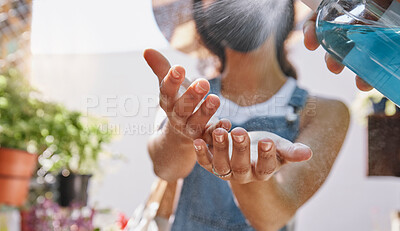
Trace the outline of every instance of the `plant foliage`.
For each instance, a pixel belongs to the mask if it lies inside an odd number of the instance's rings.
[[[107,121],[91,116],[83,115],[81,112],[69,110],[60,104],[43,100],[40,93],[31,87],[28,81],[20,75],[16,70],[11,69],[6,73],[0,75],[0,147],[4,147],[24,150],[41,155],[39,162],[44,170],[48,171],[57,172],[64,168],[79,174],[92,174],[98,167],[99,154],[105,153],[104,144],[109,143],[113,136],[111,131],[107,129]]]

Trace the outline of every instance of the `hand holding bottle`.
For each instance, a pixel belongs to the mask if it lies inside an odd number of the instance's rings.
[[[320,45],[320,44],[317,38],[316,31],[316,19],[317,15],[315,12],[304,24],[303,28],[304,38],[304,43],[307,49],[311,50],[312,51],[316,50]],[[333,73],[337,74],[341,73],[344,68],[344,65],[337,61],[328,53],[326,53],[325,57],[325,61],[328,69]],[[355,77],[357,87],[362,91],[368,91],[373,89],[373,87],[371,86],[363,80],[358,76]]]
[[[367,91],[375,88],[385,96],[396,104],[400,106],[400,58],[399,54],[400,46],[400,0],[301,0],[317,13],[312,16],[304,25],[304,42],[306,47],[311,50],[315,50],[321,43],[322,47],[329,53],[324,57],[328,68],[332,72],[338,74],[342,71],[345,66],[357,74],[356,81],[357,87],[361,90]]]

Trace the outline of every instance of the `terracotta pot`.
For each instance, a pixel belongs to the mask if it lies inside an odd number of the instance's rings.
[[[21,150],[5,148],[0,148],[0,204],[5,204],[13,206],[21,206],[26,200],[29,189],[29,185],[32,174],[36,166],[37,160],[37,155],[31,154],[25,151]]]
[[[400,177],[400,117],[399,113],[394,116],[387,116],[383,114],[376,114],[368,117],[368,157],[368,175],[373,176],[395,176]]]

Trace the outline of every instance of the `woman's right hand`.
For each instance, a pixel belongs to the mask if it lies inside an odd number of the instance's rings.
[[[219,97],[210,93],[201,105],[199,105],[202,99],[206,96],[210,89],[209,82],[204,79],[200,79],[193,82],[182,95],[179,95],[179,90],[185,79],[185,69],[180,66],[175,66],[171,67],[167,59],[157,51],[152,49],[147,49],[144,53],[144,58],[157,76],[159,81],[160,93],[160,106],[165,112],[168,118],[167,129],[173,129],[176,133],[193,140],[198,138],[202,138],[206,140],[211,140],[213,130],[217,128],[222,128],[229,130],[231,125],[229,121],[223,120],[210,125],[209,121],[220,105]],[[198,104],[200,107],[195,111]]]
[[[197,157],[197,161],[203,168],[216,176],[224,180],[239,184],[247,184],[251,182],[256,182],[267,181],[283,166],[291,163],[307,161],[312,157],[312,150],[306,145],[299,143],[293,143],[273,133],[262,131],[256,131],[248,132],[244,129],[239,127],[232,130],[231,136],[224,129],[216,129],[213,133],[213,139],[212,143],[208,143],[201,139],[197,139],[192,142],[195,147]]]

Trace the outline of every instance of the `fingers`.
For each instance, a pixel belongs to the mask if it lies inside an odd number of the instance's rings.
[[[337,74],[341,73],[343,71],[344,67],[344,65],[339,62],[333,57],[330,54],[326,53],[325,56],[325,61],[328,68],[332,73]]]
[[[162,54],[157,51],[153,49],[146,49],[143,54],[144,57],[146,61],[158,78],[160,85],[164,78],[167,74],[171,67],[168,61]]]
[[[272,175],[275,172],[279,169],[280,165],[277,158],[276,151],[276,147],[274,143],[271,139],[266,138],[261,140],[258,143],[258,159],[255,168],[255,175],[258,180],[264,181],[269,179]]]
[[[310,18],[310,19],[305,22],[303,26],[304,39],[304,43],[307,49],[312,50],[314,50],[318,48],[320,44],[317,38],[316,31],[316,19],[317,15],[315,12]],[[333,58],[332,56],[327,53],[325,56],[325,60],[328,68],[332,73],[339,74],[344,68],[344,66]]]
[[[174,104],[175,99],[180,86],[184,80],[185,76],[185,72],[184,68],[179,66],[171,67],[168,61],[162,54],[155,50],[151,49],[146,49],[143,54],[146,61],[158,78],[160,87],[160,105],[166,112],[170,111]]]
[[[356,76],[356,86],[362,91],[369,91],[373,89],[373,87],[367,83],[362,79],[358,76]]]
[[[304,24],[303,27],[304,39],[304,43],[307,49],[312,50],[314,50],[318,48],[319,46],[320,45],[316,35],[316,20],[317,14],[314,13]]]
[[[229,120],[225,119],[222,119],[216,123],[210,124],[207,126],[202,138],[207,144],[212,145],[213,145],[213,135],[212,135],[215,129],[220,128],[224,129],[229,132],[232,126],[231,122]]]
[[[182,83],[185,77],[185,70],[183,67],[179,66],[173,66],[168,72],[165,78],[161,81],[160,88],[160,106],[167,112],[171,112],[175,104],[176,99],[180,86]]]
[[[220,101],[217,95],[209,95],[201,105],[197,111],[188,118],[187,122],[187,126],[188,132],[193,138],[193,139],[198,138],[202,136],[206,128],[206,126],[208,122],[215,113],[219,107],[220,105]]]
[[[250,139],[245,129],[241,128],[236,128],[231,131],[233,145],[232,152],[231,166],[232,172],[232,176],[234,180],[243,183],[249,182],[252,178],[252,172],[250,156]]]
[[[319,46],[320,45],[316,34],[316,22],[317,14],[315,13],[303,24],[304,43],[307,49],[312,50],[316,50]],[[341,73],[345,66],[333,58],[330,54],[326,53],[325,57],[325,61],[328,68],[332,73],[337,74]],[[373,89],[374,88],[364,81],[358,76],[356,78],[356,84],[358,88],[362,91],[369,91]]]
[[[194,145],[197,158],[197,162],[204,168],[210,172],[212,172],[212,156],[205,142],[201,139],[195,139],[193,143]]]
[[[292,162],[300,162],[308,160],[312,157],[312,151],[308,146],[298,143],[293,143],[272,133],[266,138],[259,139],[258,144],[258,159],[256,163],[251,163],[250,154],[251,143],[249,133],[242,128],[236,128],[231,131],[233,145],[231,160],[229,157],[229,147],[228,132],[222,128],[216,128],[212,134],[212,142],[213,146],[211,154],[206,142],[202,139],[198,139],[193,142],[198,162],[201,166],[221,179],[232,181],[242,184],[248,183],[254,181],[266,181],[284,164]],[[224,122],[220,122],[220,126]]]
[[[200,102],[205,96],[208,92],[210,88],[209,82],[203,78],[192,83],[191,85],[186,91],[175,103],[173,111],[173,114],[178,117],[178,119],[186,123],[187,120],[192,114],[195,109]]]
[[[311,158],[312,154],[311,149],[307,146],[303,144],[297,143],[293,143],[290,141],[275,134],[267,132],[250,132],[249,134],[252,139],[264,141],[266,139],[272,140],[275,145],[277,158],[281,164],[285,164],[287,162],[299,162],[307,160]]]
[[[213,158],[212,163],[214,167],[215,173],[219,175],[225,175],[230,173],[231,171],[229,156],[229,147],[228,132],[221,128],[217,128],[213,133]]]
[[[292,143],[289,141],[282,138],[277,141],[275,141],[275,143],[279,160],[284,163],[287,162],[300,162],[309,160],[312,156],[312,150],[307,146],[303,144],[299,143]]]

